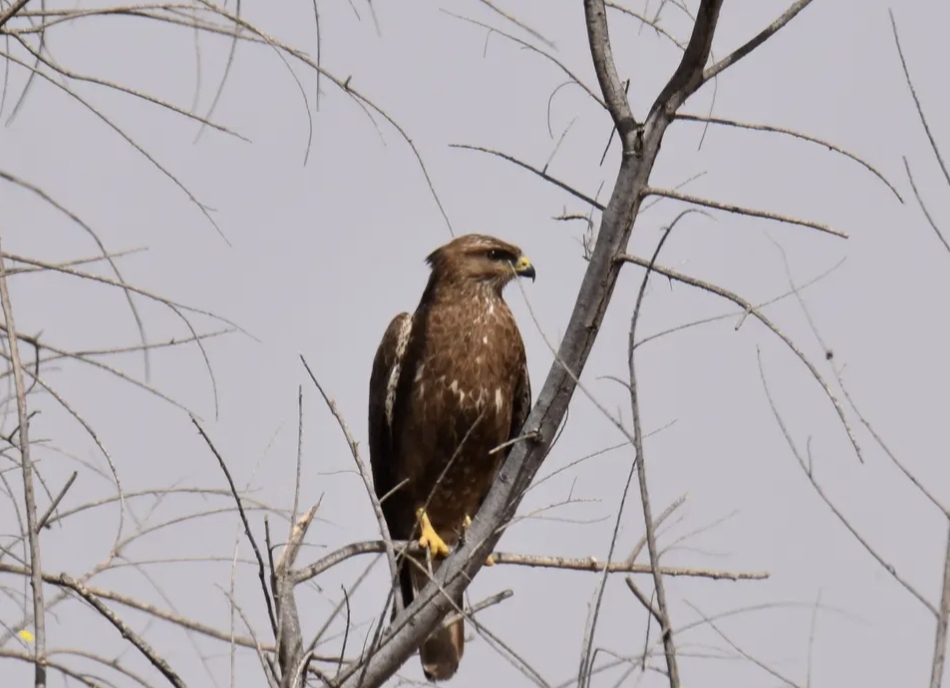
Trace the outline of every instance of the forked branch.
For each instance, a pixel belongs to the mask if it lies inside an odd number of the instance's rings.
[[[609,49],[600,38],[607,35],[603,0],[586,0],[585,9],[591,55],[606,80],[605,97],[613,121],[620,122],[623,154],[613,191],[601,217],[601,223],[570,318],[554,362],[521,434],[532,434],[537,440],[514,445],[500,471],[497,479],[466,534],[465,544],[454,551],[442,564],[434,579],[419,592],[413,604],[394,619],[386,636],[353,667],[342,672],[336,679],[343,688],[381,686],[410,656],[429,632],[451,609],[451,599],[463,591],[483,564],[514,514],[526,490],[538,470],[565,415],[577,383],[592,348],[617,281],[620,266],[614,259],[625,250],[664,134],[675,111],[700,84],[722,0],[704,0],[682,61],[641,128],[632,126],[624,108],[612,96],[624,90],[610,58]]]

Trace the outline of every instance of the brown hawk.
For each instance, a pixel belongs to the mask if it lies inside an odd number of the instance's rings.
[[[535,279],[535,269],[518,247],[486,235],[463,235],[431,253],[426,259],[432,272],[415,314],[401,313],[391,321],[375,354],[369,390],[369,444],[375,490],[393,540],[417,539],[420,547],[428,549],[434,571],[458,541],[488,493],[500,465],[511,447],[491,451],[518,436],[530,409],[531,395],[524,348],[517,324],[502,296],[503,288],[518,275]],[[423,670],[427,680],[446,680],[456,672],[464,648],[463,621],[435,629],[419,649]],[[400,561],[400,590],[406,608],[429,579],[426,558]],[[461,597],[453,602],[461,609]]]

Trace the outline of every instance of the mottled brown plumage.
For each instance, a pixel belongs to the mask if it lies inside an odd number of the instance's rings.
[[[420,545],[429,549],[435,571],[440,557],[456,546],[469,518],[473,517],[489,491],[498,468],[510,449],[490,452],[518,435],[530,408],[531,394],[523,343],[516,322],[502,296],[503,287],[518,275],[534,278],[535,270],[517,247],[486,235],[463,235],[428,255],[431,275],[415,314],[401,313],[392,320],[377,350],[371,377],[369,399],[369,440],[374,482],[392,538],[400,540],[419,538]],[[428,680],[444,680],[455,674],[464,649],[462,620],[433,632],[419,649],[424,672]],[[406,607],[429,579],[424,561],[403,561],[400,570],[400,589]],[[461,609],[462,598],[453,601]]]

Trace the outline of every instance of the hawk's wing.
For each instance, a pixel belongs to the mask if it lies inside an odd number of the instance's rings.
[[[370,456],[374,485],[377,496],[381,498],[395,488],[399,481],[397,459],[393,451],[393,436],[392,425],[395,409],[395,388],[401,372],[402,360],[405,353],[412,321],[411,316],[405,312],[399,314],[392,320],[384,334],[375,356],[370,380],[368,421]],[[395,531],[401,530],[396,526],[406,515],[394,513],[394,509],[401,500],[389,498],[381,505],[393,538],[407,537]]]
[[[528,416],[531,408],[531,392],[530,381],[526,363],[523,359],[519,377],[515,382],[512,403],[512,415],[508,441],[510,441],[519,436],[522,432],[522,427]],[[506,452],[506,456],[511,450],[514,445],[511,445]]]

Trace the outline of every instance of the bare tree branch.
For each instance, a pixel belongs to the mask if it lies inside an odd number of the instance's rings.
[[[660,625],[668,676],[671,688],[680,688],[680,679],[671,619],[662,576],[659,570],[660,563],[656,542],[655,526],[647,480],[639,402],[639,392],[636,373],[635,360],[636,329],[650,273],[663,246],[675,225],[688,211],[684,211],[666,228],[653,254],[642,279],[630,324],[628,340],[629,393],[634,426],[635,461],[631,470],[636,470],[638,478],[645,530],[644,538],[646,542],[651,566],[653,570],[654,591],[657,602],[656,610],[647,602],[647,608],[655,614]],[[637,594],[631,578],[627,585]]]
[[[774,213],[747,208],[730,204],[725,204],[714,201],[669,190],[652,188],[643,190],[644,195],[651,195],[660,196],[733,213],[777,221],[811,228],[843,238],[848,238],[847,234],[823,224]]]
[[[495,551],[491,555],[496,565],[511,565],[579,571],[619,573],[652,574],[653,566],[646,564],[636,564],[633,560],[602,562],[594,557],[574,558],[555,556],[533,555]],[[292,579],[295,585],[310,580],[348,559],[365,554],[385,553],[385,542],[378,540],[352,543],[339,548],[311,565],[293,572]],[[738,572],[692,567],[659,567],[660,573],[665,576],[692,577],[731,580],[761,580],[769,578],[769,572]],[[408,543],[394,540],[393,545],[399,553],[419,554],[423,552],[415,541]],[[659,517],[655,523],[661,523]]]
[[[29,0],[16,0],[8,9],[8,10],[0,15],[0,29],[12,18],[26,6]]]
[[[658,265],[652,265],[651,270],[676,281],[691,285],[722,297],[734,303],[753,316],[780,338],[791,351],[799,358],[822,388],[834,407],[860,462],[864,462],[860,446],[841,405],[828,384],[815,366],[794,342],[751,303],[736,294],[717,286]],[[650,261],[631,255],[620,255],[617,260],[646,267],[650,266]]]
[[[780,30],[812,2],[812,0],[797,0],[779,17],[754,37],[732,53],[705,70],[702,76],[703,82],[708,81],[749,54]]]
[[[797,461],[818,495],[865,550],[906,590],[937,618],[939,613],[932,603],[924,597],[921,593],[899,574],[894,566],[883,558],[874,548],[857,530],[826,494],[814,475],[811,465],[810,454],[808,463],[798,449],[786,426],[775,404],[766,380],[760,352],[757,351],[760,374],[766,396],[773,414],[786,441]]]
[[[60,579],[63,584],[78,594],[92,606],[116,628],[121,633],[123,637],[130,641],[170,683],[177,688],[186,688],[185,684],[164,659],[160,657],[148,643],[137,634],[132,631],[128,626],[103,603],[83,585],[65,574],[60,574]]]
[[[938,611],[934,643],[934,651],[931,669],[930,688],[940,688],[942,684],[947,647],[948,633],[948,625],[950,625],[950,528],[948,528],[948,540],[946,545],[941,597]]]
[[[46,671],[46,654],[45,607],[42,574],[41,556],[37,518],[38,514],[34,491],[34,465],[30,454],[29,417],[22,363],[20,357],[11,301],[3,257],[0,252],[0,299],[6,327],[10,358],[13,367],[18,417],[18,432],[20,456],[20,467],[24,489],[24,504],[26,515],[26,527],[30,558],[32,598],[34,622],[34,651],[35,669],[34,684],[36,688],[45,688],[47,680]],[[5,22],[3,17],[0,26]]]
[[[899,36],[893,12],[890,8],[888,11],[891,22],[893,34],[905,79],[915,104],[915,107],[926,135],[928,139],[931,149],[935,156],[948,186],[950,186],[950,171],[945,163],[931,131],[913,84],[900,43]]]
[[[78,475],[78,471],[73,471],[61,490],[53,500],[45,513],[39,520],[36,527],[38,532],[46,526],[47,522],[54,512],[73,484]]]
[[[584,5],[588,42],[592,49],[593,64],[601,91],[604,95],[607,109],[622,140],[628,139],[636,127],[637,123],[630,107],[626,92],[618,75],[611,48],[604,1],[598,0],[585,0]]]
[[[679,113],[675,116],[676,120],[720,125],[748,130],[780,134],[816,144],[856,162],[870,172],[882,182],[900,202],[904,203],[903,198],[895,187],[886,177],[867,161],[832,142],[815,137],[805,133],[783,127],[763,124],[744,122],[719,117],[703,116],[684,113]]]
[[[261,553],[249,524],[242,502],[226,464],[223,458],[217,450],[210,438],[196,419],[192,418],[193,423],[217,460],[228,482],[232,494],[238,508],[245,533],[257,558],[259,577],[274,637],[277,638],[277,622],[266,581],[265,566]]]
[[[521,434],[532,434],[537,439],[515,444],[501,468],[494,485],[466,533],[466,541],[443,562],[433,581],[420,591],[412,605],[396,617],[378,647],[364,656],[359,666],[344,671],[336,679],[345,688],[380,686],[413,652],[426,634],[450,611],[452,597],[462,591],[481,567],[515,512],[565,414],[580,375],[592,347],[620,272],[615,257],[625,250],[663,135],[677,109],[701,83],[702,69],[706,61],[722,0],[703,1],[684,58],[647,118],[641,136],[620,110],[610,114],[624,125],[618,128],[624,153],[611,197],[603,212],[600,227],[576,301],[557,356]],[[603,3],[590,0],[585,6],[592,26],[604,10]],[[604,45],[594,42],[590,47],[594,61],[605,64]],[[609,85],[609,92],[623,92],[619,79]]]
[[[318,390],[341,429],[349,447],[370,500],[383,540],[386,544],[386,552],[391,574],[391,585],[395,586],[399,579],[399,572],[397,559],[393,546],[390,532],[378,498],[374,489],[369,471],[359,452],[358,445],[336,404],[326,393],[309,366],[302,354],[300,359],[313,383]],[[400,611],[403,603],[400,595],[394,595],[394,603]]]

